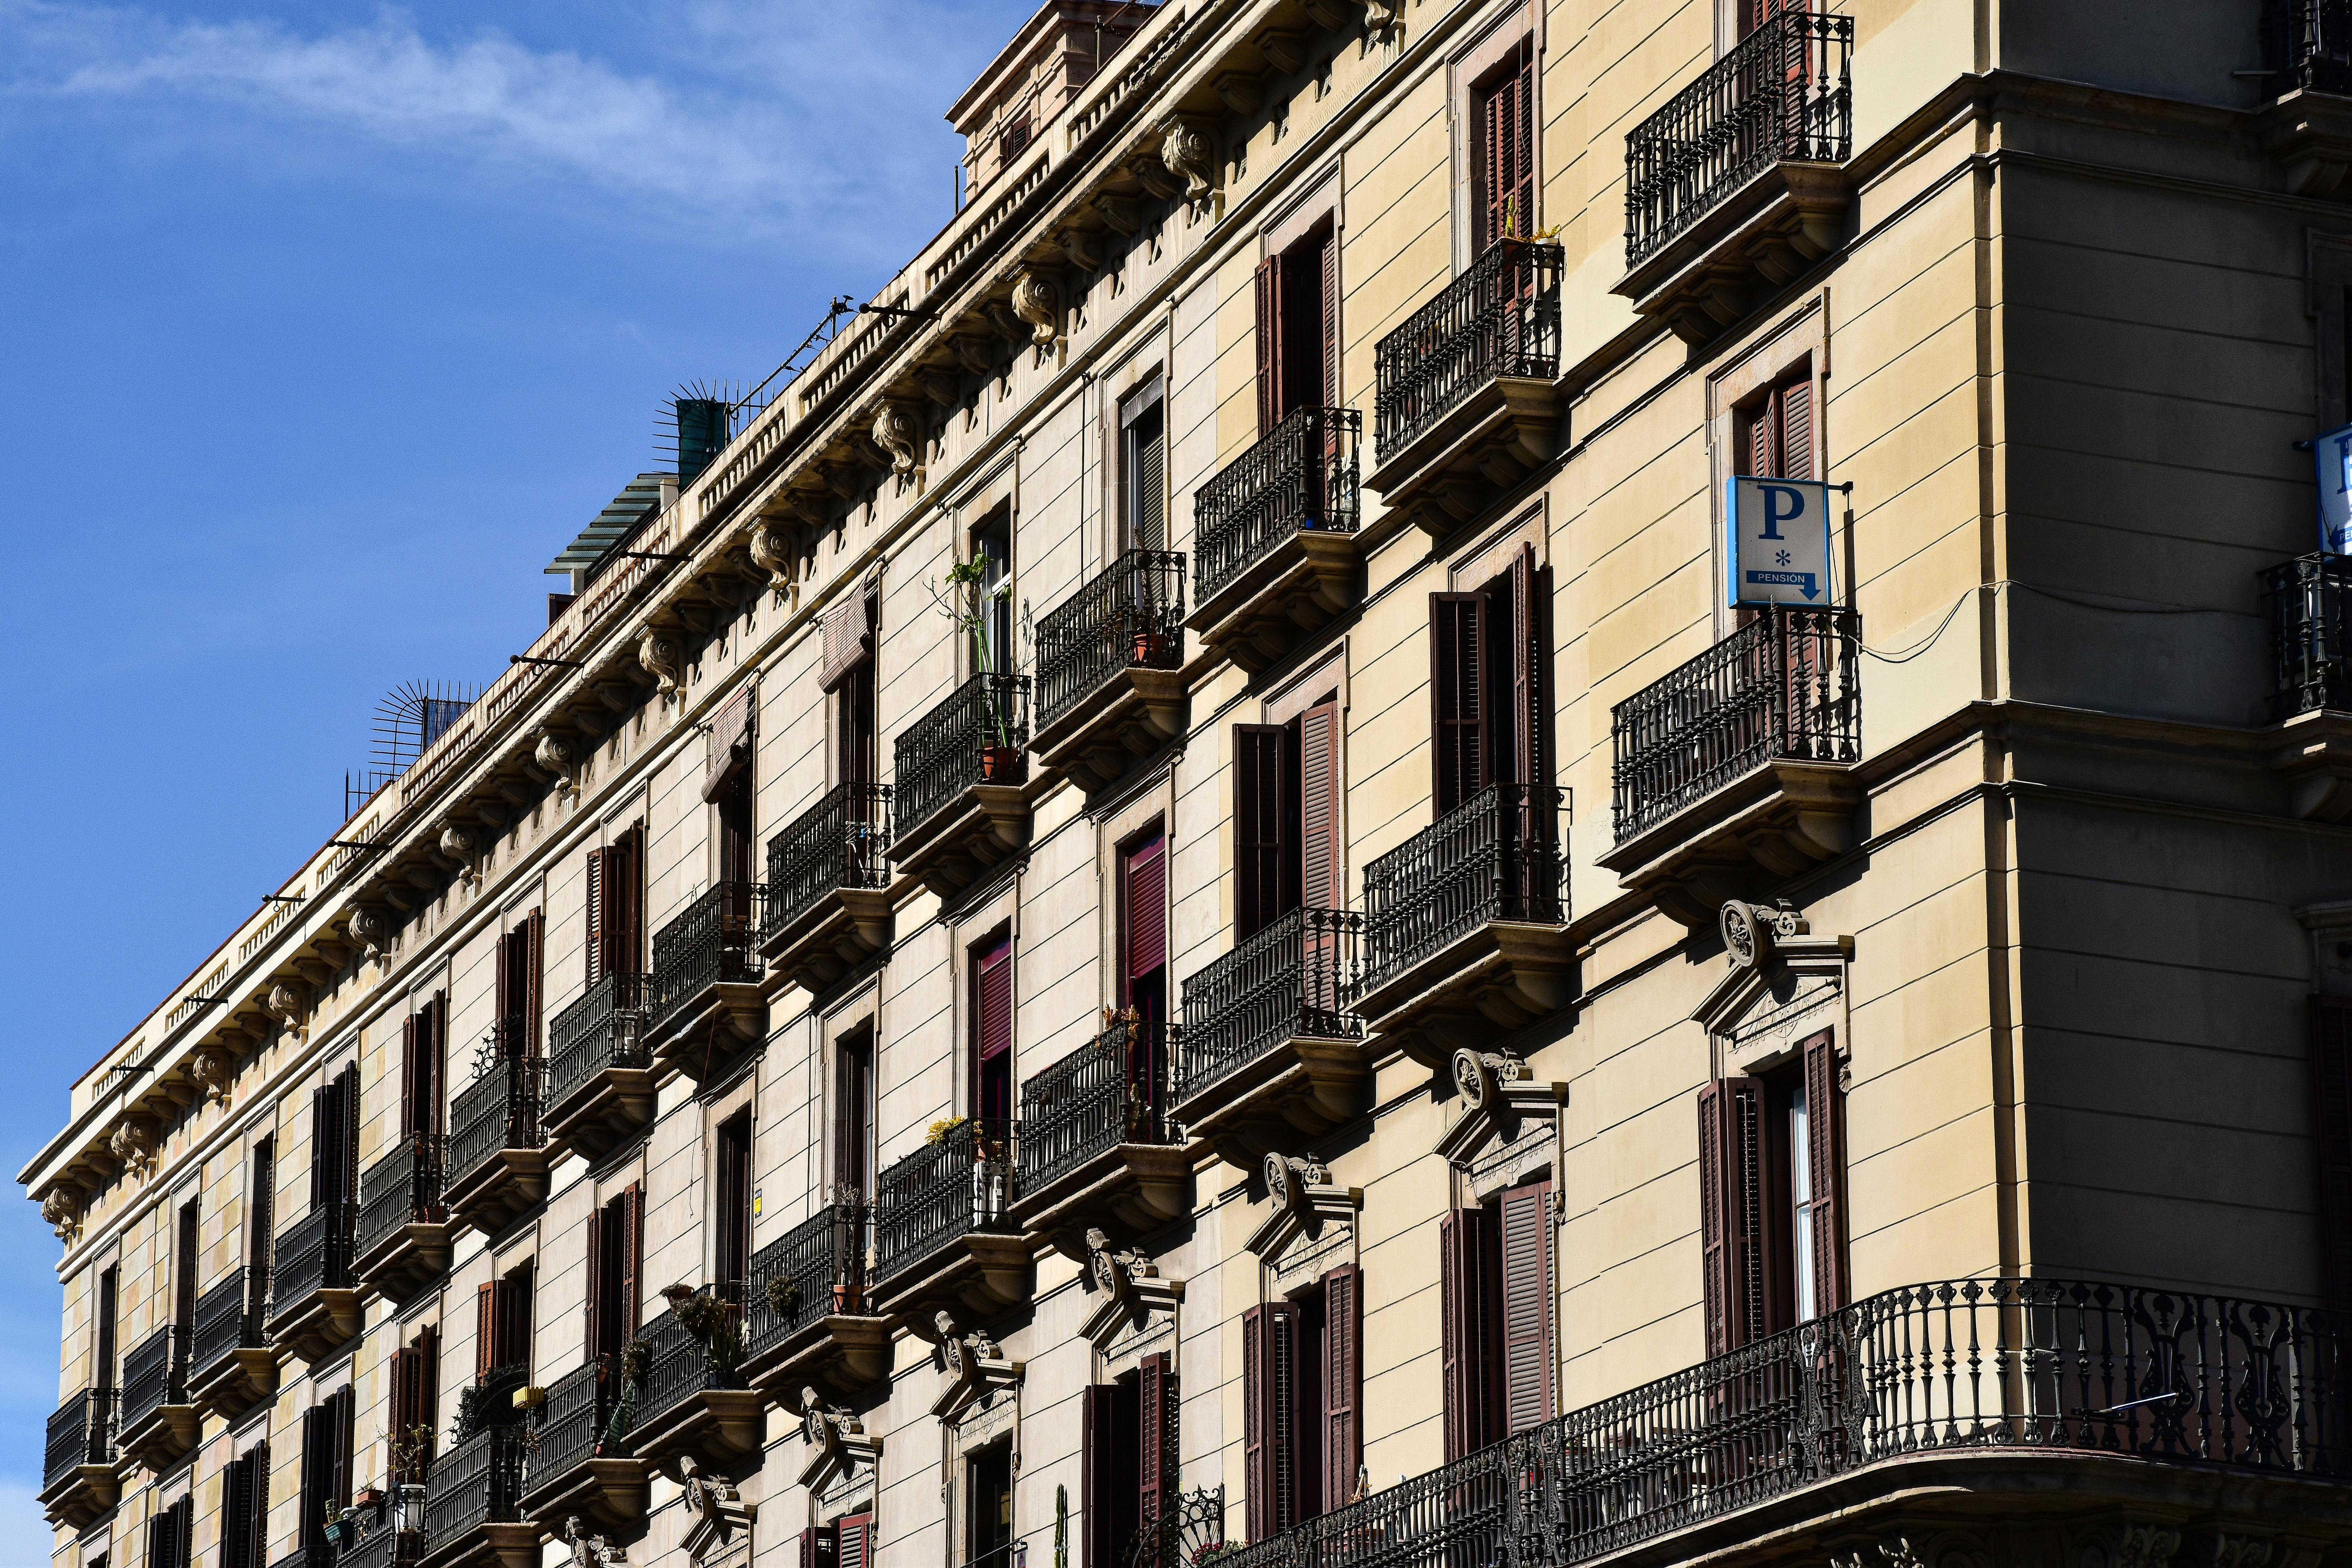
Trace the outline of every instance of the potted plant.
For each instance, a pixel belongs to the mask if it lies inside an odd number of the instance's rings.
[[[380,1507],[385,1499],[385,1493],[381,1488],[371,1485],[363,1487],[354,1493],[352,1505],[356,1509],[372,1509]]]
[[[988,563],[984,556],[978,554],[954,564],[930,588],[936,603],[956,628],[972,637],[977,669],[986,674],[998,670],[997,651],[991,648],[989,631],[991,606],[1010,597],[1010,579],[991,589],[984,586]],[[982,693],[986,724],[978,750],[982,782],[1003,783],[1013,781],[1020,765],[1020,752],[1012,737],[1005,701],[992,689]]]

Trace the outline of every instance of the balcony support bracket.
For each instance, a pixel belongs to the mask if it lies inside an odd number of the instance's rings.
[[[195,1369],[191,1373],[191,1397],[205,1411],[233,1423],[256,1405],[273,1398],[279,1382],[277,1352],[266,1345],[234,1347],[211,1365]]]
[[[470,1225],[487,1236],[499,1236],[514,1221],[536,1206],[546,1195],[552,1154],[546,1147],[499,1149],[447,1187],[446,1202],[453,1225]]]
[[[1551,458],[1557,446],[1562,413],[1559,382],[1537,377],[1497,376],[1398,450],[1386,455],[1364,483],[1385,500],[1387,511],[1365,529],[1362,546],[1368,552],[1410,522],[1433,538],[1444,538],[1479,515]]]
[[[1842,163],[1780,163],[1762,172],[1685,232],[1632,269],[1612,292],[1631,299],[1638,315],[1664,320],[1694,349],[1708,342],[1841,244],[1853,190],[1851,177]]]
[[[888,1315],[839,1314],[826,1316],[772,1351],[745,1363],[746,1377],[778,1406],[797,1418],[804,1415],[803,1389],[814,1387],[820,1395],[849,1401],[889,1377],[897,1319]]]
[[[1850,764],[1771,761],[1600,856],[1599,864],[1619,876],[1621,887],[1653,902],[1672,919],[1693,929],[1712,925],[1726,900],[1765,898],[1780,882],[1852,848],[1864,792]]]
[[[366,1289],[394,1303],[404,1302],[425,1284],[440,1277],[449,1267],[457,1227],[450,1224],[419,1221],[400,1226],[384,1242],[353,1262],[352,1272]]]
[[[549,1150],[570,1150],[592,1163],[630,1138],[653,1119],[657,1099],[656,1074],[646,1068],[607,1067],[600,1070],[584,1087],[552,1110],[545,1119]]]
[[[354,1337],[364,1324],[364,1309],[361,1291],[348,1289],[320,1289],[271,1317],[268,1332],[282,1363],[290,1359],[313,1363]]]
[[[675,1073],[698,1084],[709,1070],[732,1059],[737,1050],[765,1039],[767,1009],[763,985],[754,983],[716,982],[708,987],[704,1002],[682,1026],[664,1029],[650,1050],[656,1079]]]
[[[812,994],[824,993],[851,971],[890,945],[893,932],[893,896],[887,889],[838,889],[829,892],[804,916],[766,946],[771,966],[761,989],[772,993],[795,984]]]
[[[1244,1172],[1256,1171],[1265,1154],[1317,1138],[1361,1112],[1371,1073],[1364,1040],[1294,1036],[1195,1096],[1178,1112],[1189,1133],[1208,1145],[1223,1162]]]
[[[645,1466],[634,1458],[589,1458],[572,1468],[555,1487],[526,1496],[521,1508],[540,1530],[559,1539],[566,1518],[578,1515],[595,1531],[626,1534],[643,1528],[651,1486]]]
[[[684,1484],[683,1460],[690,1458],[704,1470],[730,1476],[761,1455],[764,1439],[766,1396],[753,1389],[705,1388],[685,1396],[670,1410],[637,1432],[633,1440],[636,1457],[676,1483]]]
[[[919,880],[944,903],[952,903],[958,896],[1006,859],[1024,851],[1030,842],[1033,815],[1024,788],[1013,784],[975,784],[919,828],[896,841],[888,854],[900,876]]]

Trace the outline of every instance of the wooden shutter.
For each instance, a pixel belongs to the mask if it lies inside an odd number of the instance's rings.
[[[1481,1206],[1452,1212],[1440,1220],[1443,1384],[1447,1462],[1461,1458],[1500,1440],[1497,1345],[1502,1333],[1497,1288],[1501,1273],[1496,1251],[1494,1216]]]
[[[190,1352],[197,1289],[200,1242],[200,1209],[196,1200],[183,1205],[179,1211],[175,1258],[173,1263],[173,1323],[180,1331],[179,1353],[185,1358]]]
[[[1142,1359],[1139,1372],[1139,1522],[1147,1529],[1160,1518],[1174,1483],[1174,1458],[1168,1442],[1174,1395],[1174,1378],[1167,1352],[1159,1352]]]
[[[1811,1196],[1811,1268],[1814,1314],[1822,1315],[1841,1309],[1848,1300],[1843,1235],[1843,1200],[1844,1164],[1843,1104],[1833,1031],[1822,1031],[1804,1041],[1801,1047],[1806,1089],[1808,1150],[1791,1152],[1791,1159],[1806,1158]]]
[[[541,1053],[543,984],[544,917],[542,909],[533,908],[521,929],[526,1042],[525,1056],[535,1060]]]
[[[357,1197],[359,1172],[358,1163],[361,1110],[361,1089],[356,1064],[346,1067],[339,1077],[338,1118],[335,1177],[337,1203],[351,1203]]]
[[[185,1496],[151,1518],[147,1525],[146,1568],[189,1568],[194,1498]]]
[[[1245,1526],[1250,1541],[1265,1541],[1276,1531],[1275,1490],[1269,1443],[1270,1426],[1268,1407],[1271,1374],[1268,1360],[1267,1308],[1255,1305],[1245,1310],[1242,1323]]]
[[[1324,1305],[1323,1430],[1321,1448],[1325,1468],[1321,1497],[1324,1512],[1339,1507],[1356,1496],[1362,1455],[1361,1407],[1361,1271],[1355,1265],[1345,1265],[1328,1271],[1321,1279]]]
[[[1543,1424],[1554,1415],[1554,1317],[1551,1254],[1550,1184],[1541,1181],[1505,1191],[1497,1205],[1501,1245],[1504,1384],[1507,1433],[1515,1435]]]
[[[1283,374],[1281,345],[1282,303],[1282,268],[1280,257],[1266,257],[1258,261],[1255,280],[1256,373],[1258,435],[1262,437],[1270,433],[1280,418]]]
[[[326,1463],[327,1413],[323,1406],[314,1405],[304,1409],[301,1415],[301,1456],[299,1473],[300,1489],[298,1539],[301,1545],[322,1559],[327,1555],[322,1531],[328,1467]]]
[[[432,1454],[437,1443],[437,1408],[439,1360],[439,1326],[427,1324],[420,1329],[415,1342],[418,1369],[415,1400],[419,1426],[425,1429],[424,1459],[420,1466],[420,1474],[410,1479],[423,1480],[422,1471],[429,1468]]]
[[[1304,1486],[1299,1466],[1315,1413],[1300,1411],[1299,1400],[1309,1369],[1302,1365],[1302,1315],[1296,1302],[1279,1301],[1266,1305],[1265,1433],[1271,1476],[1270,1505],[1276,1529],[1287,1529],[1300,1521]]]
[[[873,1542],[874,1515],[862,1514],[844,1518],[837,1522],[838,1568],[870,1568]]]
[[[1722,1083],[1711,1081],[1701,1088],[1697,1099],[1699,1142],[1700,1228],[1703,1262],[1703,1303],[1707,1356],[1725,1354],[1732,1344],[1731,1326],[1733,1283],[1730,1233],[1733,1200],[1728,1184],[1727,1137],[1725,1131],[1726,1101]]]
[[[1706,1301],[1710,1355],[1726,1353],[1766,1334],[1774,1325],[1769,1238],[1770,1234],[1766,1129],[1767,1095],[1760,1079],[1734,1075],[1704,1088],[1700,1097],[1703,1247],[1707,1258]]]
[[[1276,725],[1235,724],[1235,806],[1236,940],[1244,940],[1270,924],[1292,906],[1284,900],[1286,870],[1293,858],[1286,829],[1289,826],[1297,794],[1286,787],[1290,752],[1288,728]]]
[[[476,1332],[476,1378],[478,1382],[487,1377],[495,1363],[498,1308],[498,1281],[489,1281],[478,1287]]]
[[[412,1013],[404,1021],[401,1051],[401,1133],[404,1139],[424,1131],[418,1114],[423,1103],[420,1072],[421,1068],[419,1030],[422,1014]]]
[[[1082,1568],[1125,1568],[1114,1536],[1117,1510],[1111,1491],[1117,1479],[1113,1455],[1117,1387],[1106,1384],[1088,1384],[1080,1389],[1081,1451]]]
[[[752,739],[751,688],[746,685],[714,715],[709,741],[709,753],[700,796],[707,803],[716,801],[738,774],[749,766]]]
[[[1531,42],[1524,40],[1507,65],[1480,89],[1477,131],[1481,144],[1478,150],[1479,247],[1481,250],[1508,232],[1528,237],[1536,229],[1534,168],[1534,70]]]
[[[353,1491],[352,1467],[355,1432],[356,1390],[348,1384],[327,1401],[327,1423],[330,1445],[326,1500],[334,1506],[347,1504]]]
[[[803,1530],[800,1536],[798,1568],[839,1568],[839,1533],[835,1526],[820,1526]]]
[[[1512,691],[1511,718],[1514,732],[1514,782],[1531,786],[1541,783],[1546,725],[1540,679],[1543,664],[1542,606],[1538,599],[1539,576],[1532,545],[1524,543],[1512,560],[1510,570]]]
[[[610,846],[590,849],[585,864],[585,901],[583,949],[585,983],[592,987],[612,968],[608,942],[608,911],[613,874],[612,860],[617,851]]]
[[[1166,430],[1164,404],[1157,400],[1128,426],[1133,468],[1130,474],[1130,542],[1135,549],[1160,552],[1166,548]]]
[[[534,1269],[527,1263],[498,1281],[496,1366],[527,1368],[530,1363],[533,1321]]]
[[[1299,719],[1300,792],[1300,901],[1304,907],[1336,910],[1346,908],[1341,806],[1342,735],[1339,703],[1332,700],[1307,710]]]
[[[1123,882],[1125,890],[1126,960],[1121,976],[1123,999],[1131,999],[1131,982],[1148,977],[1164,967],[1167,961],[1166,920],[1166,866],[1164,836],[1157,835],[1127,852]]]
[[[313,1211],[328,1201],[325,1172],[329,1166],[327,1156],[329,1140],[333,1121],[331,1103],[332,1085],[327,1082],[313,1090],[309,1202]]]
[[[1319,246],[1321,313],[1322,406],[1332,409],[1340,405],[1339,385],[1340,356],[1339,271],[1339,245],[1336,227],[1326,229]]]
[[[446,1046],[448,1005],[446,993],[436,993],[428,1005],[424,1058],[425,1084],[425,1100],[428,1112],[422,1130],[436,1135],[444,1131],[446,1113]]]
[[[605,1313],[607,1307],[605,1232],[616,1217],[609,1205],[592,1210],[586,1223],[584,1269],[585,1273],[584,1356],[591,1362],[604,1353],[607,1348]]]
[[[1777,477],[1799,481],[1815,479],[1813,457],[1812,385],[1808,367],[1776,391],[1775,434],[1778,439],[1780,468]]]
[[[274,1139],[264,1139],[256,1146],[252,1160],[251,1185],[247,1197],[247,1260],[250,1270],[251,1299],[256,1300],[266,1290],[266,1279],[272,1256],[275,1177]]]
[[[641,1326],[641,1307],[639,1298],[639,1282],[642,1272],[644,1232],[644,1190],[642,1183],[633,1184],[621,1194],[624,1205],[621,1230],[622,1259],[620,1297],[626,1337],[634,1339]]]
[[[992,1067],[1009,1056],[1013,1043],[1013,946],[1009,937],[986,949],[980,954],[974,984],[973,1115],[983,1118],[1009,1114],[1012,1108],[986,1103],[982,1087],[990,1081]]]
[[[1441,818],[1468,802],[1487,785],[1488,750],[1486,726],[1488,595],[1481,593],[1434,593],[1431,595],[1432,689],[1435,812]]]

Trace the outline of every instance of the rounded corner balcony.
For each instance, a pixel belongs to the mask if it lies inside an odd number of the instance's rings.
[[[1383,1047],[1395,1046],[1426,1066],[1442,1067],[1456,1049],[1484,1050],[1498,1033],[1517,1030],[1567,1003],[1575,969],[1558,821],[1564,796],[1558,789],[1501,782],[1488,787],[1397,848],[1370,862],[1364,869],[1363,961],[1353,1008]]]
[[[2347,1325],[2336,1313],[2128,1286],[2029,1279],[1971,1279],[1894,1289],[1538,1426],[1221,1557],[1219,1568],[1448,1568],[1507,1561],[1515,1568],[1573,1568],[1604,1560],[1635,1568],[1717,1561],[1745,1568],[1806,1561],[2021,1568],[2063,1560],[2162,1565],[2188,1540],[2214,1561],[2276,1563],[2280,1536],[2294,1537],[2293,1563],[2326,1561],[2352,1542]]]
[[[478,1065],[476,1079],[453,1100],[446,1146],[446,1183],[444,1198],[449,1221],[495,1237],[546,1197],[552,1156],[546,1144],[540,1112],[547,1067],[542,1059],[522,1054],[527,1035],[524,1019],[509,1018],[493,1036],[493,1054]]]
[[[656,1111],[657,1084],[644,1037],[648,980],[639,974],[611,971],[599,978],[583,995],[557,1014],[550,1025],[545,1109],[541,1118],[551,1160],[570,1152],[593,1163],[649,1124]]]
[[[730,1476],[761,1453],[765,1424],[765,1395],[747,1386],[741,1365],[743,1347],[741,1307],[732,1292],[706,1289],[686,1298],[647,1324],[628,1353],[643,1357],[623,1395],[631,1403],[630,1440],[635,1457],[673,1481],[684,1481],[683,1459],[690,1456],[706,1472]]]
[[[86,1389],[67,1400],[47,1420],[43,1483],[39,1498],[47,1520],[79,1532],[112,1510],[120,1499],[121,1488],[114,1441],[118,1395],[112,1388]]]
[[[805,1219],[753,1254],[744,1313],[745,1375],[773,1402],[785,1410],[799,1411],[804,1387],[835,1401],[853,1399],[889,1376],[895,1318],[872,1310],[866,1284],[871,1212],[855,1191],[844,1189]]]
[[[417,1132],[404,1135],[363,1173],[352,1272],[364,1291],[398,1305],[446,1271],[450,1262],[456,1230],[441,1200],[446,1140],[436,1134]]]
[[[279,1353],[310,1364],[356,1336],[363,1323],[364,1307],[350,1269],[356,1207],[346,1200],[321,1205],[275,1239],[267,1331],[270,1342]]]
[[[278,1383],[277,1357],[264,1331],[265,1305],[268,1291],[268,1273],[258,1268],[238,1268],[204,1292],[196,1301],[188,1371],[190,1397],[205,1413],[233,1423],[255,1405],[274,1397]]]
[[[1173,1031],[1156,1020],[1112,1018],[1099,1034],[1021,1084],[1014,1212],[1028,1234],[1044,1237],[1074,1261],[1087,1258],[1086,1232],[1097,1227],[1118,1240],[1133,1240],[1191,1212],[1192,1158],[1188,1142],[1172,1115]]]
[[[1360,540],[1367,552],[1410,524],[1440,540],[1480,515],[1554,455],[1562,410],[1559,389],[1561,247],[1507,236],[1494,241],[1472,265],[1376,346],[1375,468],[1364,484],[1382,498],[1386,510]]]
[[[899,875],[919,880],[942,900],[951,900],[1003,861],[1025,850],[1031,836],[1032,814],[1026,789],[1030,678],[983,672],[971,678],[947,699],[898,733],[894,743],[893,824],[887,855]]]
[[[768,962],[770,989],[796,984],[810,994],[820,994],[890,945],[893,926],[889,868],[891,785],[853,781],[834,786],[814,806],[770,839],[767,848],[768,881],[759,948]]]
[[[530,1457],[529,1433],[516,1425],[488,1426],[460,1438],[433,1460],[428,1473],[421,1561],[425,1568],[535,1568],[540,1562],[539,1528],[521,1518],[518,1501]]]
[[[1003,1121],[961,1119],[936,1126],[923,1145],[880,1172],[876,1183],[874,1267],[870,1285],[873,1302],[924,1338],[936,1338],[935,1313],[991,1317],[1029,1299],[1034,1286],[1032,1246],[1013,1217],[1015,1161],[1013,1125]]]
[[[1840,245],[1852,196],[1853,113],[1850,72],[1854,19],[1821,11],[1781,10],[1749,33],[1628,134],[1626,159],[1626,277],[1612,289],[1643,316],[1662,318],[1687,344],[1704,345]]]
[[[1626,889],[1694,930],[1711,924],[1725,900],[1766,897],[1773,887],[1851,848],[1864,790],[1855,772],[1860,753],[1859,617],[1852,611],[1772,605],[1749,623],[1612,710],[1613,847],[1598,859]]]
[[[160,1329],[124,1357],[117,1447],[123,1458],[161,1474],[195,1444],[203,1414],[190,1397],[187,1385],[189,1338],[184,1328],[174,1323]]]
[[[756,941],[761,910],[771,889],[747,881],[723,880],[713,885],[655,933],[642,1033],[645,1050],[658,1079],[679,1074],[698,1083],[744,1047],[764,1040],[767,1011]]]
[[[1372,1063],[1361,1018],[1348,1005],[1360,983],[1359,949],[1364,919],[1353,911],[1300,908],[1284,915],[1181,983],[1182,1025],[1176,1051],[1176,1113],[1190,1137],[1204,1142],[1229,1164],[1251,1172],[1268,1152],[1288,1152],[1299,1142],[1347,1121],[1365,1110]]]
[[[1194,492],[1193,610],[1186,623],[1212,655],[1255,675],[1361,600],[1364,578],[1359,528],[1360,414],[1352,409],[1301,406],[1289,412],[1273,430]]]
[[[644,1525],[649,1495],[648,1473],[631,1446],[634,1401],[624,1393],[617,1357],[598,1357],[553,1380],[531,1417],[529,1460],[517,1512],[559,1540],[566,1520],[577,1515],[594,1531],[634,1536]]]
[[[1138,761],[1159,752],[1185,733],[1190,711],[1183,654],[1185,557],[1181,553],[1130,549],[1037,621],[1035,638],[1037,727],[1030,746],[1043,766],[1090,794],[1125,776]]]

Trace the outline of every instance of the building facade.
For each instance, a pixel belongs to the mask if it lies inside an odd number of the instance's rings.
[[[741,403],[679,405],[676,469],[636,476],[562,557],[546,633],[471,701],[422,700],[402,770],[75,1087],[66,1126],[19,1177],[63,1241],[60,1387],[43,1491],[59,1564],[732,1563],[829,1568],[1481,1568],[1727,1559],[1897,1568],[2315,1568],[2352,1541],[2352,838],[2344,569],[2314,544],[2314,437],[2347,421],[2352,78],[2333,0],[2172,5],[1558,0],[1053,0],[953,109],[968,145],[957,216],[887,288]]]

